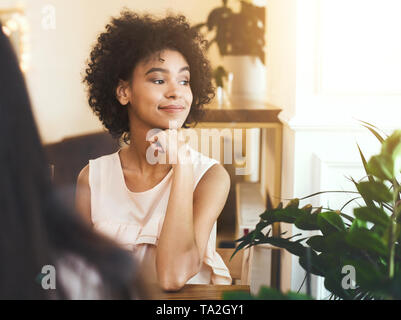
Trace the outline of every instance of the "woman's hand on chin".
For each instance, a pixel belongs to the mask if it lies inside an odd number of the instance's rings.
[[[152,148],[158,151],[158,157],[163,156],[169,164],[172,164],[173,168],[177,165],[188,164],[192,163],[191,160],[189,148],[189,144],[186,138],[190,138],[184,136],[184,129],[180,128],[178,129],[167,129],[159,132],[152,137],[149,142],[150,142]]]

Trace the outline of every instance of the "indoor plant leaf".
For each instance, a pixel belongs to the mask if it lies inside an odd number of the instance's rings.
[[[381,153],[384,154],[392,155],[393,159],[394,158],[401,154],[401,130],[396,130],[393,134],[384,141],[382,145],[382,149]]]
[[[349,232],[351,232],[356,229],[367,229],[367,224],[365,220],[354,219],[354,220],[350,228],[349,227]]]
[[[319,214],[317,218],[317,222],[320,228],[320,229],[324,235],[332,233],[332,232],[343,231],[345,230],[345,226],[341,218],[337,213],[329,211],[330,212],[323,212]]]
[[[225,300],[256,300],[256,298],[248,292],[240,291],[226,291],[222,293],[222,299]]]
[[[266,243],[285,249],[291,253],[297,256],[301,256],[305,254],[306,250],[306,247],[301,244],[302,243],[287,240],[287,239],[275,237],[269,237],[264,239],[257,243],[257,244]]]
[[[369,181],[373,182],[374,181],[375,181],[371,174],[369,174],[368,169],[367,162],[358,144],[357,145],[358,149],[360,154],[361,160],[363,164],[365,171],[368,176]]]
[[[282,209],[278,209],[268,210],[260,215],[260,218],[270,223],[279,222],[294,223],[297,218],[302,215],[305,211],[299,208],[291,207],[287,207]]]
[[[362,125],[374,134],[381,144],[382,142],[383,144],[384,139],[378,132],[371,127],[364,125]]]
[[[299,263],[304,270],[309,272],[315,275],[324,277],[327,263],[326,263],[325,259],[322,259],[321,255],[322,254],[318,255],[313,251],[311,251],[310,259],[309,262],[306,254],[305,254],[299,257]]]
[[[360,229],[356,229],[351,232],[349,232],[346,238],[347,241],[350,245],[360,249],[366,250],[377,253],[384,256],[388,256],[388,250],[384,242],[380,237],[380,236],[375,233],[368,230]]]
[[[312,212],[310,205],[299,209],[299,199],[292,200],[286,207],[268,211],[261,215],[260,231],[263,226],[276,222],[289,221],[302,230],[319,230],[324,234],[312,236],[306,241],[305,246],[301,244],[306,238],[293,242],[288,240],[299,235],[285,239],[268,237],[256,232],[254,239],[249,245],[256,245],[260,243],[269,243],[275,246],[280,247],[299,257],[299,263],[303,268],[311,273],[325,278],[324,286],[338,298],[347,299],[383,299],[401,297],[401,214],[398,210],[401,206],[400,194],[401,188],[395,178],[401,169],[401,131],[399,130],[385,140],[375,134],[378,139],[383,142],[380,154],[374,156],[367,162],[358,146],[359,152],[369,180],[364,182],[357,183],[351,178],[360,194],[367,205],[354,209],[354,218],[346,216],[352,223],[350,227],[343,222],[341,211]],[[343,277],[342,268],[348,264],[354,266],[356,270],[356,289],[346,290],[341,286]],[[393,185],[389,188],[383,182],[385,179]],[[317,192],[311,196],[326,192]],[[377,132],[370,127],[372,133]]]
[[[341,283],[337,277],[333,278],[329,276],[326,276],[324,280],[324,285],[326,289],[342,299],[348,300],[352,300],[354,295],[350,292],[348,292],[342,288]]]
[[[354,208],[354,216],[361,220],[371,222],[375,224],[379,224],[385,227],[386,227],[390,224],[391,220],[383,210],[377,207],[362,207],[358,208]]]
[[[320,252],[326,251],[325,237],[320,235],[316,235],[308,239],[306,242],[313,250]]]
[[[376,265],[375,265],[370,262],[359,259],[360,260],[354,259],[346,259],[344,261],[345,265],[352,265],[355,269],[356,278],[355,280],[358,286],[362,287],[366,290],[376,290],[380,283],[384,283],[386,280],[385,270],[381,269]]]
[[[368,162],[368,167],[369,173],[375,176],[381,180],[387,180],[392,181],[393,177],[393,162],[391,157],[392,156],[379,154],[372,157],[371,158]]]
[[[375,205],[372,199],[366,194],[365,194],[363,189],[361,189],[360,184],[356,182],[352,177],[351,180],[354,184],[358,191],[358,192],[361,196],[365,202],[366,205],[370,207],[375,207]]]
[[[393,196],[391,192],[388,189],[382,182],[376,181],[370,182],[372,181],[366,181],[368,182],[364,182],[358,183],[358,189],[361,194],[362,195],[367,198],[378,202],[388,202],[392,200]]]
[[[318,224],[317,221],[318,214],[315,214],[305,213],[301,215],[294,221],[294,225],[298,228],[302,230],[318,230],[320,229]]]

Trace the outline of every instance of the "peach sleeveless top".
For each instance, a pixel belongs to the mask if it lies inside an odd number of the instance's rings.
[[[165,216],[172,182],[172,168],[159,184],[150,189],[143,192],[132,192],[126,186],[118,152],[89,161],[89,181],[91,193],[91,218],[95,228],[102,233],[118,242],[122,246],[131,251],[144,269],[148,281],[152,283],[157,282],[155,251]],[[188,284],[231,284],[231,278],[228,270],[221,257],[216,251],[216,222],[212,229],[207,245],[206,251],[200,272],[187,281]],[[191,157],[194,168],[194,190],[202,177],[208,169],[218,162],[190,148]]]

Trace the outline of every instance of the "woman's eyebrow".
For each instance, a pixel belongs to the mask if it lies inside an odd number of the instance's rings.
[[[169,70],[161,68],[152,68],[148,70],[145,74],[146,75],[153,72],[156,72],[169,73]],[[182,68],[179,71],[179,73],[185,71],[190,71],[189,66],[186,66]]]

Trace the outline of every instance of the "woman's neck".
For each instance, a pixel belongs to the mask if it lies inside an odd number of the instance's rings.
[[[160,163],[152,164],[147,158],[149,155],[148,151],[150,147],[150,142],[146,140],[150,128],[145,128],[141,126],[130,126],[135,128],[134,130],[130,130],[130,143],[123,158],[124,165],[127,169],[131,169],[136,170],[142,175],[149,176],[156,172],[167,171],[171,168],[171,164],[158,164]]]

